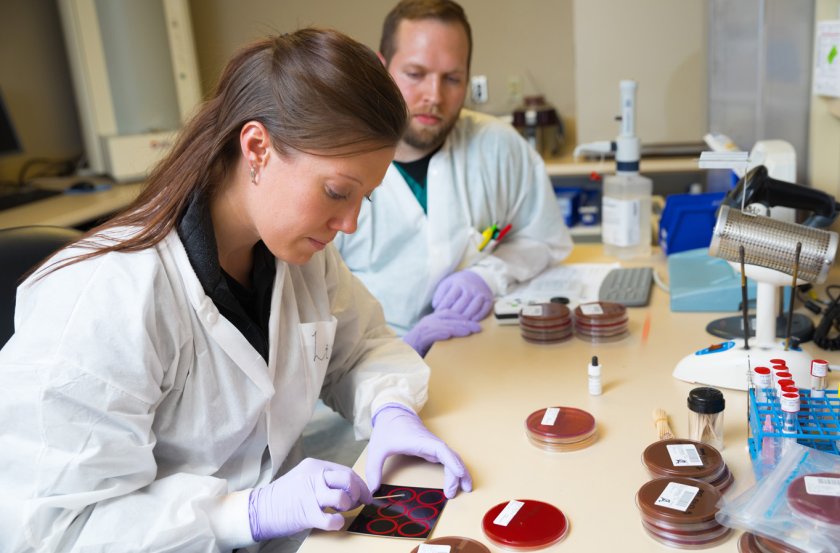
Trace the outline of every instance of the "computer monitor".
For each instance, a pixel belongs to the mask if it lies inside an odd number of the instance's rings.
[[[0,156],[17,153],[21,153],[21,146],[16,133],[9,113],[3,98],[2,91],[0,91]]]

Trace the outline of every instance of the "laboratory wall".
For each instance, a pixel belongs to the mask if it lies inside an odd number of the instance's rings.
[[[614,138],[619,129],[613,116],[619,113],[619,79],[637,80],[636,111],[636,133],[643,143],[686,142],[699,142],[707,131],[707,91],[706,2],[697,0],[632,0],[575,0],[573,7],[577,133],[577,138],[580,143]]]
[[[809,142],[810,146],[809,173],[812,186],[840,198],[840,99],[830,99],[814,96],[811,103],[810,126]],[[817,0],[816,9],[816,21],[840,19],[840,0]]]
[[[707,106],[706,35],[706,0],[519,0],[462,0],[474,27],[473,73],[488,76],[489,102],[477,108],[493,113],[508,113],[523,95],[540,93],[557,108],[567,125],[568,141],[610,138],[618,132],[613,116],[618,113],[617,82],[624,77],[638,80],[637,132],[644,142],[695,140],[706,131]],[[0,157],[0,180],[13,180],[24,161],[39,158],[68,158],[82,153],[82,141],[58,13],[55,0],[5,0],[0,3],[0,84],[25,151],[20,154]],[[365,0],[361,3],[333,0],[190,0],[203,91],[208,94],[226,59],[243,43],[270,33],[285,32],[313,24],[336,27],[374,48],[378,46],[381,22],[394,0]],[[816,97],[811,107],[809,171],[813,185],[840,197],[840,119],[830,113],[826,102]],[[817,0],[816,20],[840,18],[840,0]]]
[[[575,88],[574,83],[573,0],[464,0],[459,2],[464,7],[473,30],[474,49],[471,69],[473,75],[484,75],[488,77],[489,98],[486,104],[472,107],[495,114],[510,113],[521,101],[523,95],[542,94],[559,112],[574,131]],[[190,0],[196,40],[199,45],[199,63],[206,90],[215,80],[224,62],[238,46],[249,40],[274,32],[288,32],[309,25],[335,27],[378,51],[382,20],[397,0],[366,0],[362,3],[331,0],[237,0]]]

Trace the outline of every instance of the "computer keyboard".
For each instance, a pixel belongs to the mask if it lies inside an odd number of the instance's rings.
[[[609,272],[602,282],[599,291],[599,300],[619,303],[628,307],[646,306],[649,302],[654,270],[650,267],[628,267],[626,268],[616,268]]]
[[[10,193],[0,194],[0,210],[9,209],[61,194],[62,192],[58,190],[53,190],[33,188],[22,190],[16,190]]]

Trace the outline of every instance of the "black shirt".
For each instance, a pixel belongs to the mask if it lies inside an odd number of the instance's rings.
[[[203,196],[194,195],[177,225],[177,232],[185,248],[189,260],[204,290],[225,318],[229,320],[268,363],[268,325],[272,291],[276,273],[276,260],[261,240],[253,248],[253,265],[250,277],[250,287],[245,287],[224,271],[219,264],[218,251],[208,202]]]

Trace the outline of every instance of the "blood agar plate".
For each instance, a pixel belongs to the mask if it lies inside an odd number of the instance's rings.
[[[792,511],[797,515],[820,524],[825,524],[835,526],[840,524],[840,473],[817,473],[798,477],[789,484],[787,491],[787,499]]]
[[[681,477],[694,478],[711,484],[723,493],[735,480],[717,449],[705,443],[684,439],[670,439],[655,442],[646,448],[642,455],[642,461],[652,477]]]
[[[721,496],[717,489],[708,483],[690,478],[671,477],[655,479],[643,485],[637,493],[636,501],[640,512],[644,529],[654,539],[669,546],[681,548],[699,548],[713,545],[726,538],[730,529],[719,524],[715,518],[717,511],[717,504]]]
[[[626,307],[620,304],[611,302],[591,302],[579,305],[574,311],[575,333],[577,337],[587,341],[596,342],[606,342],[620,340],[628,335],[628,320]]]
[[[565,305],[557,303],[543,303],[525,306],[520,310],[519,319],[521,335],[527,341],[533,343],[557,343],[571,338],[573,331],[570,309]]]
[[[467,537],[453,536],[446,536],[425,541],[424,545],[444,545],[450,547],[450,553],[491,553],[489,549],[482,543]],[[420,549],[419,545],[412,550],[412,553],[418,553]]]
[[[784,543],[756,534],[749,532],[744,532],[741,536],[738,543],[738,549],[740,553],[802,553],[800,550]]]
[[[549,451],[570,451],[584,448],[597,441],[597,429],[594,417],[588,412],[572,407],[555,406],[538,410],[530,414],[526,420],[526,435],[533,445]]]
[[[485,534],[492,543],[506,549],[517,551],[530,551],[544,548],[558,542],[564,538],[568,531],[569,525],[567,518],[559,509],[547,503],[535,500],[525,499],[520,499],[515,502],[503,502],[491,508],[483,517],[482,526]],[[506,525],[497,524],[497,517],[512,504],[518,505],[518,509],[508,521]]]

